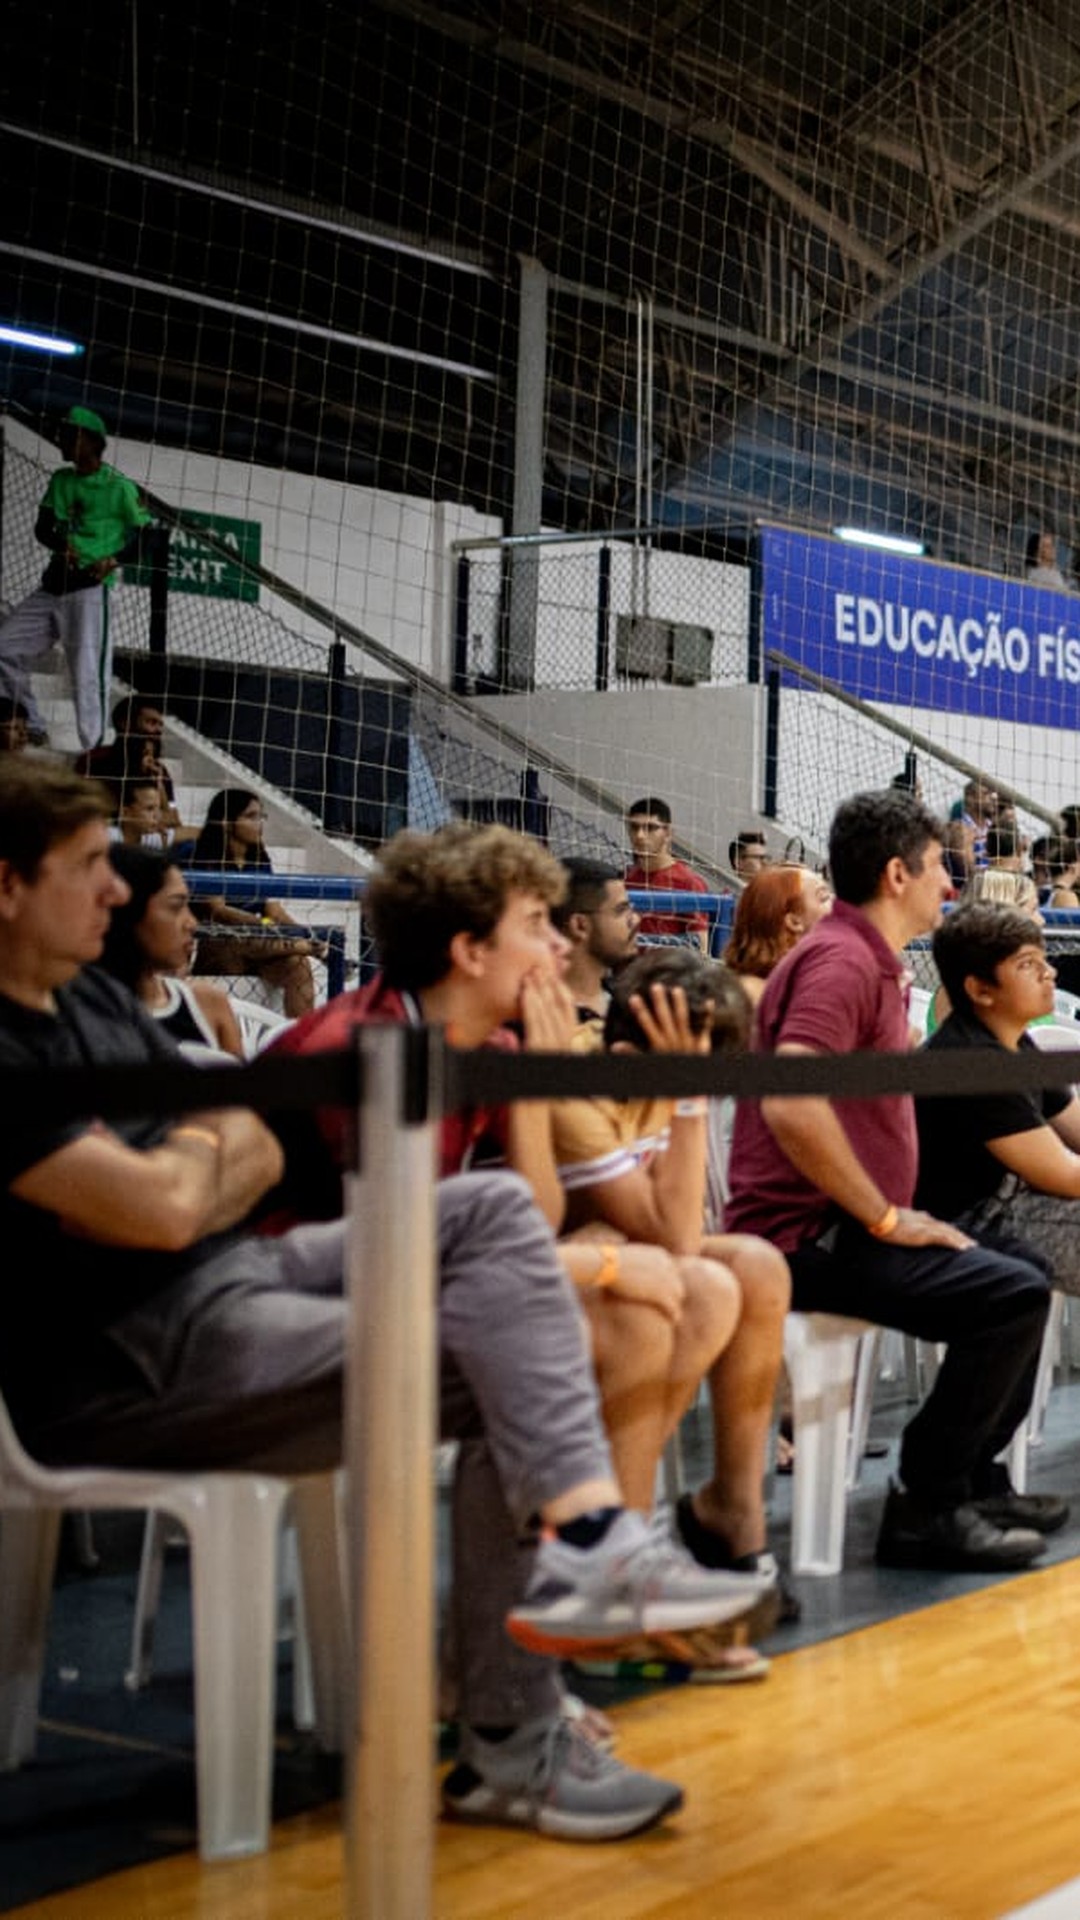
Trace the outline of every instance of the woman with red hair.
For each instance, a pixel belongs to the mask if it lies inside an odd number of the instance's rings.
[[[762,869],[748,881],[737,903],[731,935],[723,956],[726,966],[735,974],[756,1011],[770,974],[786,953],[832,908],[832,894],[826,882],[808,867],[792,864],[780,864]],[[781,1389],[781,1408],[776,1455],[777,1472],[791,1473],[794,1455],[790,1393],[785,1379]]]
[[[732,933],[723,956],[727,966],[737,974],[754,1007],[760,1002],[767,979],[779,961],[831,908],[832,894],[826,882],[809,868],[795,865],[775,865],[762,870],[750,879],[739,898],[734,917]]]

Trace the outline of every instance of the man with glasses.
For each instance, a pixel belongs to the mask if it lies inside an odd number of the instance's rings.
[[[672,812],[667,802],[655,796],[648,796],[632,803],[627,813],[627,826],[633,860],[624,875],[627,887],[707,894],[711,890],[705,880],[688,865],[675,857],[672,850],[673,829]],[[687,944],[694,942],[707,951],[709,922],[705,913],[669,913],[649,910],[641,915],[638,932],[647,939],[680,939]]]
[[[771,863],[768,848],[763,834],[757,829],[741,830],[729,844],[728,854],[730,867],[740,881],[747,882]]]
[[[571,945],[564,978],[582,1020],[603,1020],[609,1002],[609,978],[637,954],[640,919],[628,896],[625,882],[614,869],[594,860],[574,857],[563,862],[568,887],[563,901],[552,908],[552,921]]]

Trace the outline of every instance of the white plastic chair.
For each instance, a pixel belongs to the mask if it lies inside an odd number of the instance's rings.
[[[19,1442],[0,1396],[0,1770],[14,1770],[33,1755],[60,1518],[63,1511],[146,1510],[167,1514],[186,1529],[191,1547],[198,1825],[201,1856],[213,1860],[264,1852],[269,1840],[274,1720],[278,1542],[283,1512],[292,1495],[301,1551],[319,1735],[328,1745],[341,1746],[347,1628],[332,1475],[292,1482],[255,1472],[191,1473],[45,1467],[31,1459]]]
[[[930,989],[913,986],[910,991],[909,1010],[909,1024],[915,1028],[921,1036],[925,1037],[929,1012],[934,995]]]
[[[347,1653],[344,1632],[349,1597],[332,1583],[343,1581],[341,1494],[340,1473],[332,1485],[321,1476],[292,1482],[280,1545],[278,1637],[292,1640],[292,1713],[296,1727],[315,1731],[324,1751],[340,1752],[344,1730],[341,1721],[342,1681],[346,1671]],[[123,1682],[130,1692],[140,1691],[150,1680],[170,1518],[164,1510],[148,1512],[141,1550],[129,1659]],[[301,1551],[301,1531],[306,1528],[307,1585]],[[316,1685],[315,1666],[328,1660],[324,1680]],[[312,1565],[320,1571],[313,1588],[310,1575]],[[318,1642],[313,1650],[311,1642],[313,1628]]]
[[[281,1032],[293,1024],[292,1020],[272,1008],[254,1000],[246,1000],[234,995],[232,1002],[239,1026],[246,1060],[254,1058]]]

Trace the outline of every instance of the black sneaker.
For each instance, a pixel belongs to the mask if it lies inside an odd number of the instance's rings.
[[[939,1570],[1003,1572],[1027,1567],[1047,1550],[1043,1535],[1032,1528],[998,1527],[970,1502],[945,1510],[931,1510],[914,1501],[908,1493],[893,1487],[887,1498],[875,1551],[878,1564],[891,1567]]]
[[[1002,1462],[994,1462],[991,1483],[986,1492],[974,1498],[972,1503],[987,1520],[1001,1528],[1027,1528],[1044,1535],[1058,1531],[1068,1520],[1070,1509],[1068,1503],[1059,1496],[1044,1494],[1020,1494],[1013,1488],[1006,1468]]]
[[[700,1521],[693,1506],[692,1496],[688,1493],[680,1496],[675,1507],[675,1522],[678,1535],[686,1549],[700,1565],[714,1569],[772,1574],[773,1589],[769,1599],[771,1618],[765,1618],[765,1612],[746,1625],[748,1639],[761,1637],[778,1625],[798,1621],[801,1616],[801,1603],[786,1581],[773,1555],[767,1551],[734,1557],[726,1540]]]

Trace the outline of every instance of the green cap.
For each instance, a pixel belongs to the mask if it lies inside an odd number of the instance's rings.
[[[80,405],[74,405],[68,411],[62,424],[67,424],[77,428],[82,428],[99,436],[103,442],[107,439],[106,429],[102,419],[95,411]]]

